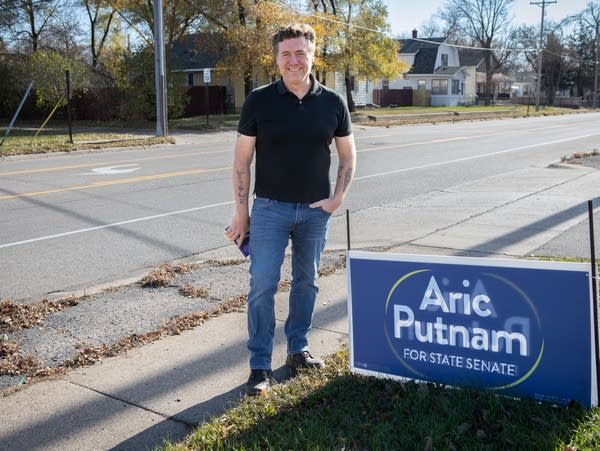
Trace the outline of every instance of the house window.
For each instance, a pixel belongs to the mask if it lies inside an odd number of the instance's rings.
[[[460,83],[460,81],[458,80],[452,80],[452,94],[455,95],[461,94]]]
[[[448,54],[441,54],[441,63],[442,67],[447,67],[448,65]]]
[[[188,72],[187,75],[187,80],[188,86],[194,86],[194,76],[193,72]]]
[[[421,79],[417,81],[417,89],[426,89],[426,80],[422,79]]]
[[[433,79],[432,82],[432,87],[431,91],[433,95],[447,95],[448,93],[448,80],[446,79]]]

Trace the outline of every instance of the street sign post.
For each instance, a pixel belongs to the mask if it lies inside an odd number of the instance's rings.
[[[205,102],[206,110],[206,124],[208,127],[209,123],[209,113],[210,107],[209,94],[209,90],[208,85],[211,81],[211,69],[207,68],[205,68],[203,72],[204,81],[205,85],[205,90],[206,98]]]

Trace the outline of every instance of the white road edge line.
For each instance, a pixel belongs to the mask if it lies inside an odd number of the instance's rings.
[[[115,227],[150,220],[171,216],[188,213],[201,210],[234,204],[234,201],[229,201],[182,210],[181,210],[155,215],[132,219],[109,224],[81,229],[35,238],[0,245],[0,249],[7,248],[30,243],[47,240],[93,231]]]
[[[448,160],[419,166],[415,166],[391,171],[377,173],[353,178],[353,180],[363,180],[371,178],[407,172],[415,170],[456,163],[477,159],[523,150],[570,141],[586,138],[599,135],[600,133],[592,133],[590,134],[548,142],[519,147],[467,157],[452,160]]]

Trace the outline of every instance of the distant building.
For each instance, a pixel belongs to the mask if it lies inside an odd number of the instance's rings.
[[[171,71],[186,73],[188,92],[191,96],[191,104],[188,110],[189,115],[194,115],[205,108],[206,101],[204,97],[206,90],[210,89],[210,104],[211,114],[221,110],[229,112],[239,111],[245,99],[245,89],[244,78],[240,71],[224,68],[219,64],[227,58],[233,52],[221,35],[214,33],[201,33],[188,35],[174,43],[168,54],[168,66]],[[252,84],[253,88],[266,84],[272,81],[261,71],[256,71],[253,77]],[[204,80],[206,70],[210,71],[210,81],[207,85]]]
[[[375,89],[388,90],[413,90],[413,97],[417,96],[420,104],[424,101],[433,106],[458,105],[472,100],[473,92],[466,92],[467,86],[474,84],[473,75],[461,64],[457,48],[446,44],[446,38],[441,37],[424,39],[417,38],[417,30],[413,30],[412,38],[398,40],[400,47],[398,58],[410,66],[409,72],[396,79],[384,81],[377,85]],[[424,95],[418,91],[424,91],[428,95]]]

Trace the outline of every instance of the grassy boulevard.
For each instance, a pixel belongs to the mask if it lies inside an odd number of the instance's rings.
[[[353,375],[349,372],[347,348],[326,359],[327,367],[323,372],[305,372],[287,382],[276,385],[268,396],[243,399],[240,403],[219,417],[199,426],[188,438],[178,444],[166,443],[164,450],[177,451],[192,449],[223,450],[468,450],[591,450],[600,448],[600,412],[598,408],[587,410],[576,404],[559,407],[526,399],[519,400],[496,396],[492,393],[473,389],[454,389],[431,383],[397,382]]]
[[[327,359],[327,368],[322,372],[304,372],[296,377],[276,385],[268,396],[242,399],[222,415],[202,424],[188,437],[180,443],[165,442],[163,449],[169,451],[195,449],[226,450],[278,450],[282,449],[331,450],[555,450],[567,451],[600,449],[600,407],[588,410],[575,403],[565,406],[556,406],[527,399],[518,400],[475,389],[454,389],[431,383],[398,382],[359,376],[349,373],[348,350],[344,347]],[[170,138],[154,138],[154,124],[73,124],[74,144],[70,144],[65,123],[52,123],[37,136],[33,137],[39,126],[18,124],[0,147],[0,156],[57,151],[73,151],[91,148],[145,146],[174,141]],[[386,125],[403,122],[385,121],[385,115],[422,114],[424,118],[432,112],[453,111],[458,117],[463,108],[395,108],[386,110],[363,110],[356,113],[355,119],[366,125]],[[171,121],[168,129],[195,132],[235,129],[237,116],[210,117],[208,127],[205,117]],[[469,113],[481,111],[483,117],[495,110],[515,109],[512,117],[535,115],[535,109],[521,106],[498,106],[494,107],[465,107]],[[539,114],[562,114],[576,111],[545,107]],[[377,115],[377,121],[368,121],[366,115]]]
[[[0,156],[67,151],[68,152],[89,149],[98,149],[114,147],[148,146],[176,142],[176,136],[162,137],[155,136],[155,122],[122,123],[74,121],[72,125],[72,144],[70,140],[67,123],[60,121],[51,121],[42,128],[40,123],[16,121],[15,125],[6,137],[7,123],[0,122]],[[585,111],[551,107],[543,108],[537,114],[535,108],[522,105],[498,105],[491,106],[433,107],[429,108],[413,107],[406,107],[379,109],[361,109],[352,114],[354,122],[369,126],[382,126],[420,122],[434,122],[485,119],[495,117],[520,117],[542,115],[567,114]],[[205,132],[236,129],[238,115],[218,115],[208,117],[204,116],[171,120],[168,126],[170,132],[178,131],[189,132]],[[407,119],[406,115],[411,115],[412,119]]]

